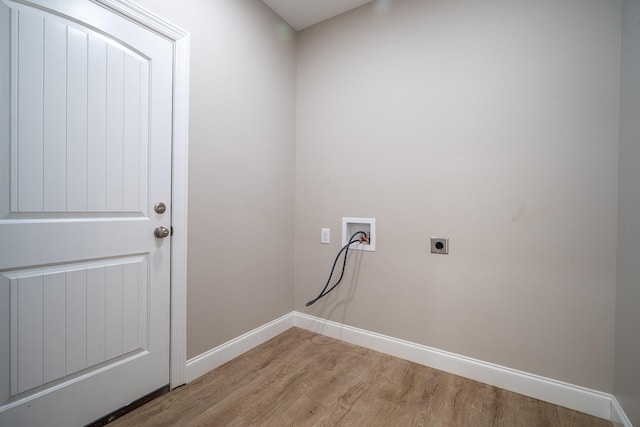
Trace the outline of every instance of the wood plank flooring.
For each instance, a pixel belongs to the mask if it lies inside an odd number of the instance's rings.
[[[373,426],[496,427],[539,426],[612,427],[608,421],[520,395],[296,328],[292,328],[191,383],[166,394],[111,423],[108,427],[145,426]]]

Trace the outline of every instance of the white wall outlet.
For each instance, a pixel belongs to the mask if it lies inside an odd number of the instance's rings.
[[[361,231],[367,233],[368,243],[355,243],[350,246],[350,249],[370,251],[375,251],[376,233],[376,228],[375,226],[376,222],[375,218],[342,217],[342,244],[343,246],[347,244],[350,237],[356,232]]]
[[[329,244],[330,242],[330,229],[328,228],[321,228],[321,243],[324,244]]]

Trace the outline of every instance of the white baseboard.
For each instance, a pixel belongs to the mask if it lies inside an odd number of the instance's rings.
[[[612,396],[608,394],[527,373],[444,351],[398,339],[296,312],[294,319],[295,326],[387,354],[447,372],[568,408],[610,420]]]
[[[276,336],[294,326],[294,322],[295,312],[291,312],[279,318],[225,343],[210,350],[187,361],[185,373],[186,381],[188,383],[244,353]]]
[[[613,395],[611,405],[611,416],[610,420],[614,425],[616,427],[633,427],[630,421],[619,403]]]
[[[524,395],[606,419],[612,421],[616,427],[633,427],[615,397],[609,394],[528,373],[391,337],[323,319],[294,311],[187,361],[185,373],[188,383],[294,326],[417,363]]]

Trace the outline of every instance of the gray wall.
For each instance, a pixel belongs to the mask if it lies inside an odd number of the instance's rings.
[[[640,3],[636,0],[623,0],[622,72],[620,145],[619,160],[619,197],[616,314],[615,389],[614,394],[633,424],[640,427],[640,265],[638,261],[640,257]]]
[[[397,0],[386,13],[369,5],[306,30],[287,39],[281,20],[260,1],[191,0],[187,6],[168,0],[138,0],[141,5],[192,33],[191,82],[188,326],[188,357],[193,357],[288,312],[293,308],[355,326],[604,391],[614,391],[614,346],[616,350],[615,394],[638,424],[638,345],[632,334],[639,321],[631,301],[638,301],[637,241],[637,170],[638,107],[638,58],[629,41],[638,36],[637,2],[626,0],[622,135],[620,147],[620,212],[617,319],[615,315],[618,133],[620,88],[620,3],[595,0],[526,2]],[[303,305],[321,289],[339,244],[341,216],[372,216],[378,219],[378,251],[353,256],[345,284],[336,293],[307,310]],[[451,253],[447,256],[429,255],[427,238],[432,234],[451,238]],[[319,227],[332,228],[332,245],[319,245]]]
[[[291,311],[293,302],[293,242],[295,122],[295,34],[286,31],[281,19],[259,0],[191,0],[187,3],[168,0],[139,0],[140,5],[191,33],[190,125],[187,344],[189,357],[193,357]]]
[[[395,1],[386,13],[368,5],[299,33],[297,59],[296,211],[295,308],[299,311],[536,374],[612,393],[613,387],[616,262],[617,183],[620,65],[620,2],[589,0],[503,2],[491,0],[407,0]],[[344,216],[377,217],[377,251],[352,257],[345,283],[335,293],[308,309],[303,305],[322,288],[340,241],[340,219]],[[448,256],[428,254],[428,236],[449,236],[451,248]],[[332,245],[319,244],[320,227],[332,228]]]

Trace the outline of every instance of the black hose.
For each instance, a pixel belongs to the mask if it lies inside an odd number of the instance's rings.
[[[366,232],[358,231],[352,235],[349,239],[348,243],[344,245],[338,253],[334,261],[328,280],[323,289],[318,296],[314,299],[306,303],[306,307],[311,305],[328,294],[339,285],[343,278],[345,271],[346,264],[348,251],[350,246],[354,243],[366,241],[367,236]],[[337,282],[328,290],[327,290],[335,269],[337,263],[340,256],[344,251],[344,257],[341,274]],[[364,238],[353,239],[359,234],[363,234]]]

